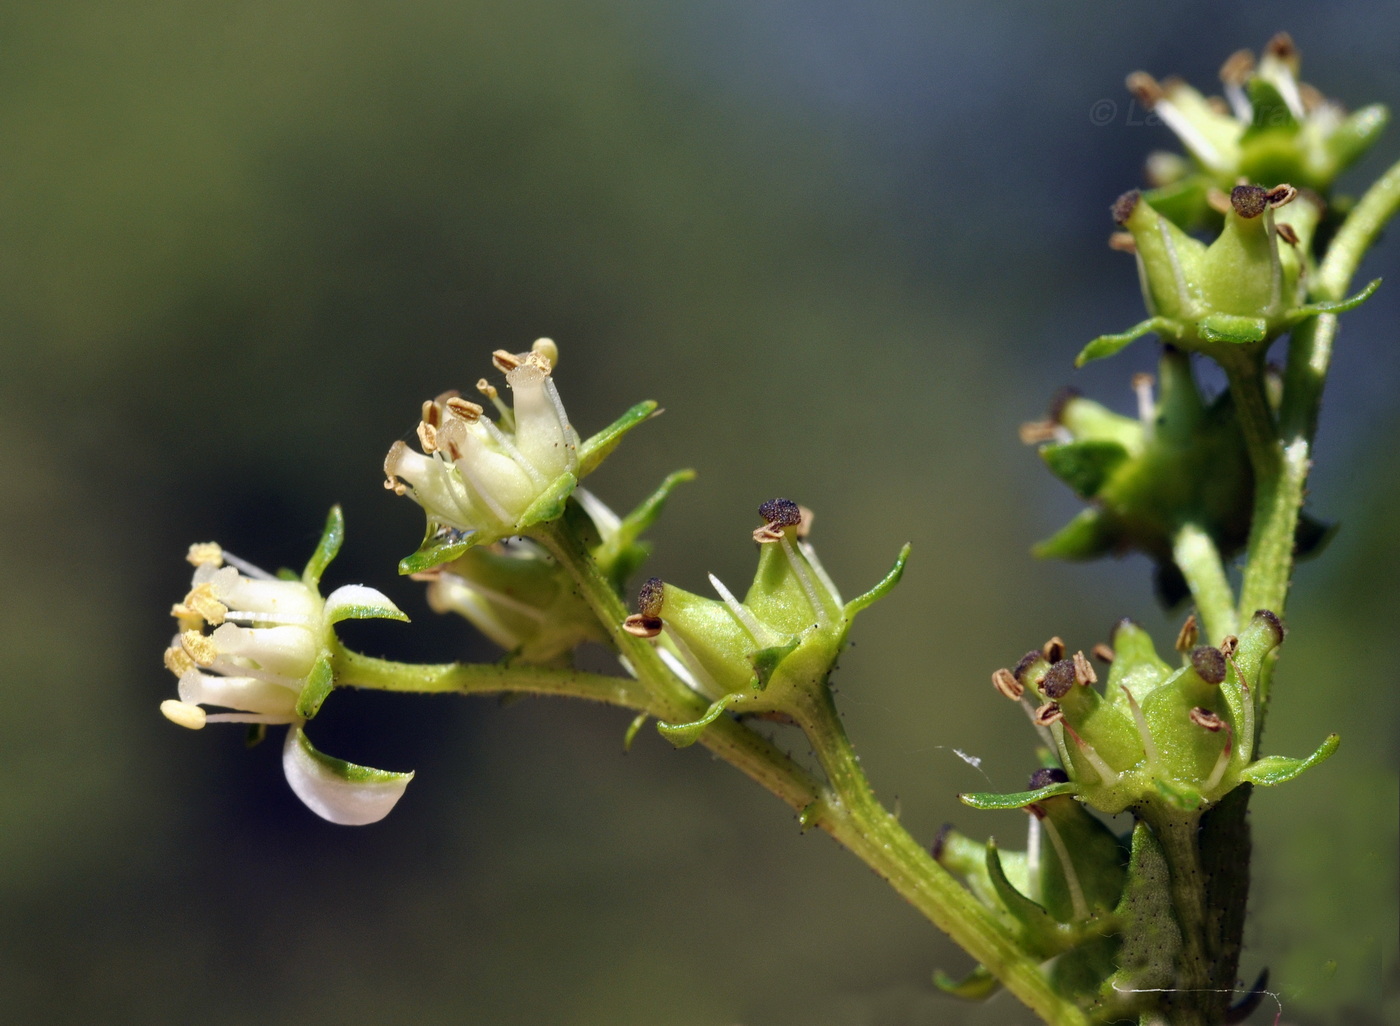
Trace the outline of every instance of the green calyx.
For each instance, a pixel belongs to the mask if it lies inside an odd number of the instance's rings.
[[[845,604],[805,538],[803,510],[788,500],[773,500],[759,508],[766,522],[753,536],[761,543],[757,572],[742,602],[712,575],[711,582],[721,598],[712,600],[655,579],[644,586],[637,621],[652,625],[646,636],[660,636],[657,643],[695,688],[713,702],[706,715],[690,723],[657,725],[662,734],[680,747],[695,742],[708,724],[727,709],[736,713],[778,715],[802,723],[816,693],[825,688],[855,614],[890,590],[899,579],[908,551],[907,545],[887,578],[869,592]]]
[[[1035,720],[1049,732],[1069,781],[1014,795],[963,794],[964,803],[981,808],[1026,807],[1069,792],[1099,811],[1112,815],[1130,809],[1142,815],[1153,809],[1192,813],[1215,804],[1241,783],[1269,785],[1285,782],[1330,756],[1338,744],[1334,734],[1308,759],[1254,758],[1260,697],[1258,684],[1266,657],[1283,641],[1283,627],[1274,614],[1260,610],[1239,634],[1219,648],[1195,646],[1174,670],[1158,657],[1144,631],[1126,620],[1115,629],[1113,661],[1103,691],[1096,689],[1097,677],[1082,656],[1050,663],[1040,652],[1032,652],[1016,670],[1015,679],[1039,704]]]

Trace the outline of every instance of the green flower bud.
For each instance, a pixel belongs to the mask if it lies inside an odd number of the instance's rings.
[[[1024,807],[1069,794],[1108,814],[1155,805],[1190,811],[1213,805],[1241,783],[1280,784],[1330,756],[1338,744],[1334,734],[1308,759],[1254,758],[1259,676],[1267,655],[1283,641],[1283,626],[1274,614],[1260,610],[1236,638],[1228,638],[1221,649],[1197,645],[1174,672],[1158,658],[1144,632],[1126,620],[1115,630],[1112,668],[1102,694],[1066,661],[1048,665],[1032,663],[1020,678],[1046,701],[1037,711],[1037,723],[1047,730],[1068,778],[1066,783],[1040,781],[1029,791],[1011,795],[963,795],[964,802],[983,809]]]
[[[689,684],[713,703],[704,718],[689,724],[661,724],[661,730],[676,744],[692,744],[711,721],[727,708],[740,712],[786,715],[800,723],[805,719],[804,707],[826,683],[856,613],[886,593],[898,581],[907,553],[907,546],[889,575],[870,592],[845,604],[805,537],[810,515],[788,499],[776,499],[759,507],[765,524],[753,533],[760,546],[758,570],[742,602],[713,574],[709,579],[720,599],[709,599],[669,584],[649,581],[643,590],[639,613],[624,626],[635,635],[648,636],[653,618],[661,620],[662,650]]]

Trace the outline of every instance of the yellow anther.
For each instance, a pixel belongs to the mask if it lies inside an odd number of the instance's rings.
[[[206,713],[200,706],[171,699],[162,702],[160,706],[161,713],[172,722],[180,726],[195,730],[202,729],[206,724]]]
[[[211,625],[216,626],[222,624],[229,608],[215,596],[211,584],[205,582],[194,587],[185,598],[181,606],[205,620]]]
[[[202,666],[212,666],[217,656],[217,650],[211,638],[193,630],[188,630],[181,633],[180,638],[181,644],[185,651],[196,664]]]
[[[187,561],[195,566],[208,565],[218,567],[223,564],[223,558],[221,546],[217,543],[210,542],[206,543],[197,543],[190,545],[187,555]]]
[[[165,650],[163,662],[166,668],[172,672],[177,678],[185,673],[196,668],[196,664],[182,648],[173,646]]]

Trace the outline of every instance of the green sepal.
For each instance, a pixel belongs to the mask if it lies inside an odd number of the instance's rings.
[[[582,478],[592,472],[617,446],[628,432],[645,421],[658,414],[658,404],[650,399],[633,406],[615,421],[581,443],[579,449],[578,477]]]
[[[325,570],[337,555],[344,541],[345,522],[341,507],[337,504],[331,507],[320,539],[301,576],[303,582],[313,587],[317,586]]]
[[[711,704],[707,711],[697,720],[687,723],[675,724],[658,722],[657,727],[658,732],[677,748],[687,747],[695,743],[707,727],[721,715],[727,707],[744,697],[744,692],[734,692],[725,695]]]
[[[1105,1018],[1127,1017],[1123,1013],[1140,1005],[1144,998],[1154,998],[1155,994],[1135,995],[1133,991],[1148,991],[1172,986],[1176,978],[1176,961],[1182,942],[1181,932],[1171,902],[1170,869],[1159,841],[1147,825],[1139,820],[1133,831],[1127,880],[1122,897],[1115,911],[1123,939],[1117,957],[1119,970],[1105,982],[1100,992],[1107,1008],[1119,1013]]]
[[[1044,799],[1061,795],[1075,794],[1079,786],[1072,781],[1066,781],[1035,790],[1005,794],[983,793],[962,793],[958,795],[959,800],[971,807],[984,810],[1006,810],[1022,808]]]
[[[1197,332],[1202,340],[1209,343],[1246,344],[1262,342],[1268,337],[1268,324],[1264,318],[1218,313],[1212,313],[1202,318],[1196,325]]]
[[[346,620],[361,619],[387,619],[409,623],[410,619],[402,610],[382,606],[366,605],[343,605],[337,607],[333,613],[327,616],[327,622],[333,624]]]
[[[246,732],[244,742],[246,748],[250,749],[260,744],[266,738],[267,728],[267,724],[263,723],[250,723]]]
[[[374,784],[393,783],[412,780],[414,772],[403,773],[383,770],[349,762],[324,753],[315,748],[301,728],[294,728],[296,735],[296,742],[304,752],[323,767],[345,782],[357,784]]]
[[[1142,192],[1143,198],[1159,213],[1182,229],[1191,229],[1214,216],[1218,221],[1218,216],[1209,205],[1208,196],[1213,184],[1207,175],[1197,173],[1188,175],[1175,182]]]
[[[1263,135],[1274,133],[1296,134],[1301,126],[1294,118],[1286,102],[1275,86],[1265,78],[1255,75],[1249,81],[1247,87],[1253,115],[1252,122],[1241,135],[1239,143],[1243,146]]]
[[[1307,304],[1290,310],[1287,315],[1287,322],[1291,325],[1308,318],[1322,314],[1337,314],[1347,312],[1361,305],[1378,289],[1382,282],[1381,277],[1373,280],[1359,292],[1348,298],[1337,301],[1323,301]]]
[[[304,719],[310,719],[314,717],[334,687],[334,674],[329,654],[323,653],[317,660],[303,685],[297,701],[296,713]]]
[[[904,571],[912,546],[907,542],[901,549],[892,568],[876,585],[866,592],[848,602],[844,608],[846,619],[850,620],[858,613],[889,593],[899,582]]]
[[[637,735],[649,717],[648,713],[643,712],[638,714],[630,723],[624,735],[623,744],[623,748],[624,752],[630,752],[630,749]]]
[[[1268,756],[1258,759],[1239,773],[1241,781],[1264,786],[1273,786],[1288,782],[1329,758],[1336,750],[1340,742],[1340,736],[1334,733],[1328,736],[1315,752],[1305,759],[1294,759],[1278,756]]]
[[[1139,338],[1154,332],[1165,339],[1178,339],[1182,333],[1181,327],[1174,319],[1158,316],[1143,321],[1123,333],[1102,335],[1089,342],[1078,355],[1075,360],[1075,367],[1082,367],[1087,363],[1114,355]]]
[[[275,574],[276,579],[281,581],[298,582],[303,582],[302,577],[293,570],[286,568],[279,568]]]
[[[1111,552],[1119,540],[1119,530],[1101,510],[1089,508],[1083,510],[1055,534],[1032,547],[1032,554],[1040,559],[1057,558],[1071,560],[1084,560],[1093,559]]]
[[[458,558],[476,543],[477,532],[464,532],[429,521],[424,539],[416,551],[400,560],[398,568],[399,575],[408,575],[429,570]]]
[[[1130,457],[1127,450],[1116,441],[1086,440],[1042,446],[1039,453],[1051,472],[1072,488],[1081,498],[1092,499],[1101,489],[1115,470]]]
[[[998,899],[1007,912],[1023,929],[1022,944],[1039,958],[1048,958],[1064,950],[1072,941],[1045,908],[1015,888],[1005,874],[994,839],[988,839],[985,856],[987,873]]]
[[[951,996],[970,1001],[982,1001],[987,999],[1001,987],[1000,981],[984,966],[978,965],[961,981],[956,980],[941,970],[936,970],[933,976],[933,983],[941,991]]]
[[[593,553],[596,562],[610,578],[619,591],[624,590],[627,580],[640,566],[650,553],[650,545],[637,540],[659,517],[672,492],[681,484],[694,480],[695,470],[683,469],[674,472],[667,476],[655,491],[622,519],[616,532],[599,546]]]
[[[756,689],[761,691],[766,689],[774,673],[785,658],[797,648],[803,639],[801,635],[794,635],[786,643],[758,650],[748,655],[748,659],[754,670],[757,679]]]
[[[558,517],[563,513],[568,499],[578,484],[578,477],[566,471],[547,487],[523,513],[515,525],[516,529],[523,529],[538,523],[549,521]]]

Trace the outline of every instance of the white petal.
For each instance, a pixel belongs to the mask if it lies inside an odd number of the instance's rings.
[[[293,791],[314,813],[331,822],[343,825],[365,825],[379,821],[389,813],[402,795],[414,773],[397,774],[343,762],[318,752],[311,744],[301,729],[294,727],[288,731],[283,754],[284,772]]]
[[[319,653],[319,646],[316,636],[301,626],[281,626],[244,628],[226,622],[209,635],[219,654],[250,661],[254,667],[290,678],[304,678],[310,671]]]
[[[408,617],[386,596],[378,590],[362,585],[346,585],[336,589],[326,598],[325,613],[327,621],[332,623],[349,618],[388,618],[407,621]]]
[[[285,723],[296,718],[295,708],[299,692],[269,681],[246,677],[225,677],[206,674],[190,669],[181,676],[178,689],[180,699],[183,703],[215,706],[247,712],[282,717]]]

